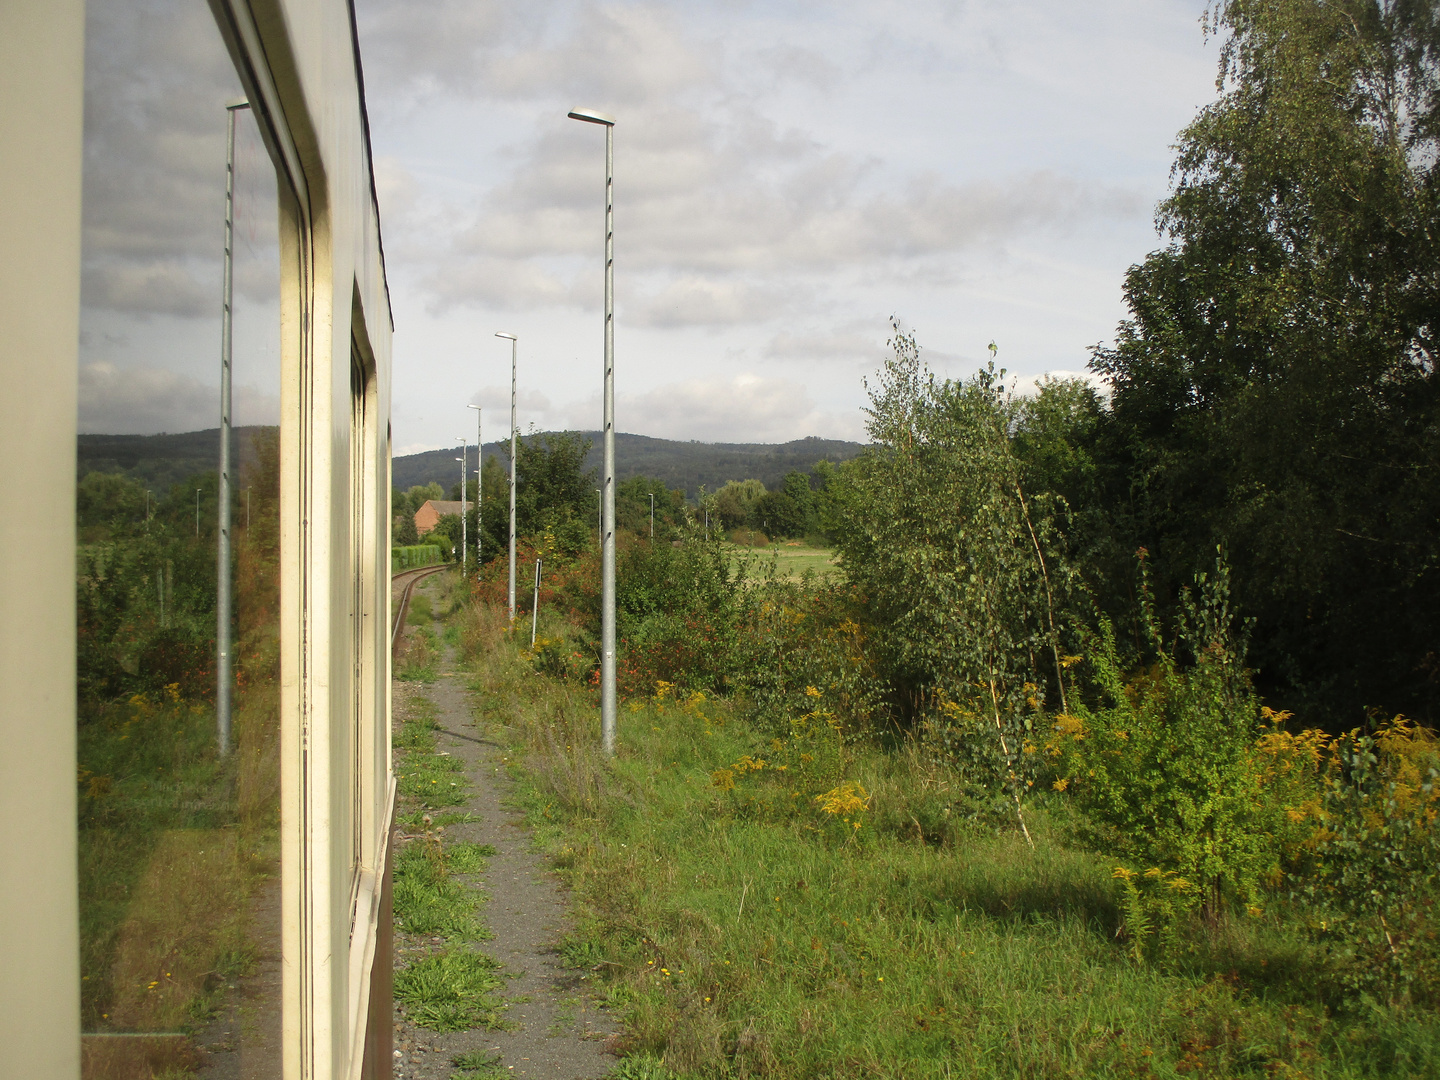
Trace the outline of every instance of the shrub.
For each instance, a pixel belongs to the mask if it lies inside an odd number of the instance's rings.
[[[1164,643],[1148,604],[1144,607],[1156,662],[1126,680],[1122,672],[1110,623],[1104,621],[1085,661],[1105,704],[1093,709],[1076,702],[1073,713],[1057,718],[1051,751],[1067,757],[1068,773],[1055,786],[1070,790],[1088,816],[1088,843],[1128,863],[1119,878],[1131,909],[1138,912],[1142,888],[1164,899],[1146,910],[1178,916],[1199,902],[1214,917],[1225,900],[1258,901],[1264,877],[1275,875],[1280,854],[1275,825],[1285,812],[1264,790],[1264,771],[1252,750],[1260,725],[1260,709],[1241,661],[1243,653],[1231,634],[1228,569],[1220,561],[1213,576],[1197,576],[1197,593],[1183,595],[1176,645],[1192,654],[1186,665]],[[1142,559],[1142,594],[1149,595]],[[1132,938],[1149,929],[1134,925]]]

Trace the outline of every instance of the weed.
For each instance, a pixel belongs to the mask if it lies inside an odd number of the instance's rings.
[[[463,774],[461,763],[457,758],[440,754],[410,753],[397,768],[397,784],[401,795],[428,808],[439,808],[460,805],[467,801],[469,784]]]
[[[483,872],[489,860],[497,854],[494,845],[459,842],[449,845],[444,851],[451,872],[472,874]]]
[[[505,1025],[501,1015],[507,1005],[503,998],[494,993],[504,985],[498,961],[478,952],[457,948],[423,958],[396,975],[394,986],[395,998],[404,1006],[408,1020],[418,1026],[441,1032],[466,1030],[480,1027],[499,1029]]]
[[[431,836],[421,841],[412,841],[400,849],[396,857],[393,882],[394,909],[397,926],[407,932],[423,936],[462,937],[472,941],[493,937],[476,916],[483,898],[473,889],[453,880],[447,854],[438,840]],[[468,865],[476,865],[477,860],[470,859]]]
[[[493,1080],[510,1075],[509,1071],[502,1065],[500,1055],[493,1055],[484,1051],[475,1051],[457,1055],[451,1058],[451,1065],[463,1071],[452,1075],[451,1080]]]
[[[678,1080],[677,1075],[665,1066],[660,1058],[648,1053],[641,1053],[624,1058],[617,1067],[608,1074],[611,1080]]]

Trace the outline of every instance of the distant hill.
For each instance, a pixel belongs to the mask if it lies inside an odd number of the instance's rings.
[[[218,469],[219,428],[177,434],[131,435],[81,434],[77,440],[77,479],[91,472],[119,473],[141,482],[158,492],[197,473]],[[255,433],[275,429],[256,426],[232,428],[232,452],[237,460],[237,473],[253,460],[252,437]]]
[[[680,488],[693,500],[701,484],[712,492],[729,481],[756,478],[773,487],[793,468],[807,473],[819,459],[837,463],[855,457],[863,447],[856,442],[809,438],[778,444],[714,443],[669,440],[622,433],[616,435],[617,475],[622,480],[635,475],[655,476],[671,488]],[[217,468],[219,428],[175,434],[143,435],[79,435],[77,443],[77,477],[96,471],[123,474],[159,491],[192,475]],[[459,468],[454,447],[393,458],[392,483],[402,490],[436,480],[447,490],[458,481]],[[258,427],[234,428],[234,447],[240,469],[250,461],[252,434],[266,429]],[[587,465],[598,469],[601,463],[600,432],[585,432],[593,442]],[[507,462],[508,443],[485,443],[485,454]],[[474,468],[474,447],[470,447],[470,469]]]
[[[713,443],[669,440],[631,434],[616,433],[616,472],[620,481],[635,475],[655,476],[671,488],[682,488],[688,498],[695,498],[701,484],[712,492],[729,481],[758,478],[769,486],[776,485],[792,468],[807,473],[817,461],[826,460],[837,463],[855,457],[864,447],[859,443],[810,437],[779,444]],[[392,484],[401,490],[435,481],[447,490],[459,480],[456,448],[445,448],[392,459]],[[600,432],[584,432],[593,442],[587,465],[598,469],[601,464]],[[485,443],[485,454],[507,462],[508,441]],[[470,469],[474,469],[474,449],[469,447]]]

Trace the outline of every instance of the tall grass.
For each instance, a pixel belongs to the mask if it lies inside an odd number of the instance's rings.
[[[579,926],[563,947],[570,962],[594,969],[626,1022],[628,1051],[682,1076],[848,1077],[1261,1076],[1341,1077],[1438,1075],[1440,1025],[1428,1012],[1345,1004],[1319,990],[1316,956],[1302,938],[1272,917],[1223,919],[1167,965],[1135,963],[1122,947],[1109,862],[1072,846],[1068,804],[1038,798],[1027,808],[1036,847],[972,810],[959,779],[918,749],[850,744],[838,766],[840,777],[866,796],[844,826],[791,777],[783,744],[741,720],[726,704],[700,696],[633,698],[621,709],[617,757],[605,760],[598,746],[598,715],[591,689],[538,674],[536,657],[487,609],[466,612],[466,648],[481,695],[481,720],[510,743],[528,820],[573,889]],[[544,636],[564,639],[567,624],[541,616]],[[746,757],[764,767],[735,769]],[[716,786],[727,769],[734,787]]]

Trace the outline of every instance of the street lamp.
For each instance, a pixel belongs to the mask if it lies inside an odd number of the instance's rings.
[[[483,438],[482,429],[482,415],[480,406],[471,404],[466,407],[477,411],[477,466],[476,470],[477,480],[477,582],[481,581],[483,570],[483,552],[482,511],[481,505],[482,499]],[[462,484],[462,505],[464,500]]]
[[[603,750],[608,754],[614,753],[616,717],[616,681],[615,502],[613,289],[613,137],[614,117],[590,109],[576,108],[568,113],[569,118],[603,126],[605,130],[605,220],[604,323],[602,587],[601,696]]]
[[[462,522],[461,563],[461,579],[463,583],[466,571],[466,559],[468,540],[466,529],[467,524],[466,507],[466,487],[468,472],[468,451],[465,437],[456,437],[462,449],[462,456],[456,459],[461,463],[460,506],[460,514]]]
[[[649,495],[650,503],[650,538],[653,544],[654,532],[654,493],[646,493]]]
[[[216,621],[217,630],[216,701],[218,752],[223,758],[229,751],[232,699],[231,638],[232,622],[231,527],[230,482],[231,454],[234,184],[237,112],[250,107],[246,99],[238,99],[227,103],[227,152],[223,284],[220,408],[220,439],[218,472],[217,573]]]
[[[511,622],[515,620],[516,604],[516,511],[517,445],[516,392],[516,371],[518,339],[513,333],[497,332],[494,336],[512,341],[512,370],[510,436],[509,546],[508,553],[509,572],[508,585],[508,609]]]

